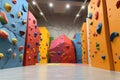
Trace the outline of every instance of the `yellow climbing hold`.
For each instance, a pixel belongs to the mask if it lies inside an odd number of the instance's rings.
[[[18,40],[16,38],[12,38],[12,43],[15,45],[16,44]]]
[[[0,58],[1,60],[4,56],[4,54],[2,53],[0,53]]]
[[[5,8],[7,12],[10,12],[12,10],[12,6],[8,3],[5,3]]]
[[[18,18],[19,18],[23,15],[22,14],[19,10],[18,14]]]

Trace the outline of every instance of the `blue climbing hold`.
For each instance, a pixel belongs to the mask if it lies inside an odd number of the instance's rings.
[[[61,51],[58,51],[57,54],[60,55],[61,55]]]
[[[97,30],[97,33],[100,34],[102,29],[102,23],[99,23],[96,30]]]
[[[110,37],[110,41],[112,41],[116,38],[115,37],[119,36],[119,33],[117,32],[113,32]]]
[[[92,15],[93,17],[92,13],[89,13],[88,18],[91,19],[92,19]]]
[[[36,31],[34,34],[34,37],[37,37],[38,33]]]

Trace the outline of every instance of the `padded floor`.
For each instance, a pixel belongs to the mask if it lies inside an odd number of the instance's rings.
[[[44,65],[39,65],[26,67],[22,67],[16,68],[6,69],[0,70],[0,80],[120,80],[120,73],[116,72],[108,71],[95,68],[87,66],[88,65],[72,64],[48,64]]]

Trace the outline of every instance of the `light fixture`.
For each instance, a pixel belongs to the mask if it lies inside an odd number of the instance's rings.
[[[33,5],[36,5],[36,2],[34,0],[32,1]]]
[[[43,16],[44,15],[43,12],[39,12],[41,13],[39,14]]]
[[[79,17],[81,15],[77,14],[76,17]]]
[[[85,5],[82,5],[81,9],[83,9],[81,10],[85,9]]]
[[[69,9],[70,8],[70,4],[66,4],[66,9]]]
[[[50,9],[51,8],[53,7],[53,3],[50,2],[49,5]]]

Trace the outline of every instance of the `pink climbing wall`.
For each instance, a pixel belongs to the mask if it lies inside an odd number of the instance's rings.
[[[24,62],[24,66],[29,65],[33,65],[38,62],[38,58],[37,60],[38,57],[39,49],[39,42],[40,32],[38,28],[36,19],[35,18],[30,11],[28,14],[27,30],[26,40],[25,47]]]
[[[69,38],[66,37],[68,36],[62,35],[60,36],[56,39],[52,41],[50,48],[50,62],[53,63],[75,63],[76,62],[75,55],[75,50],[74,46],[72,42]]]

